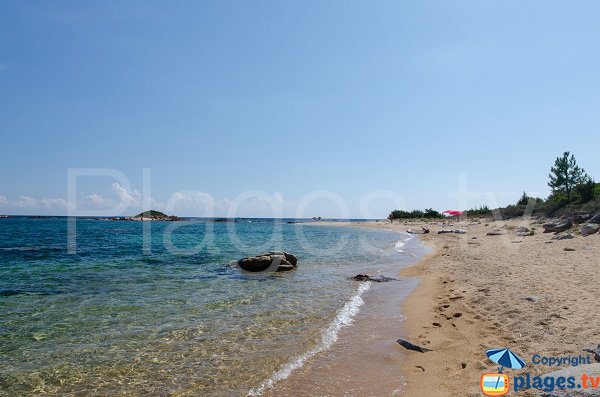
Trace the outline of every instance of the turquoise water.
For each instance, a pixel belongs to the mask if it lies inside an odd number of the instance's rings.
[[[47,219],[9,218],[0,220],[0,396],[104,396],[108,395],[207,396],[244,396],[295,357],[301,356],[322,343],[323,334],[347,302],[355,298],[360,284],[347,278],[358,272],[400,267],[414,259],[398,248],[403,244],[417,244],[401,234],[375,229],[302,225],[269,220],[230,222],[151,222],[149,234],[150,249],[144,251],[144,223],[129,221],[77,220],[76,253],[70,254],[67,248],[67,220],[63,218]],[[299,257],[298,271],[281,274],[244,275],[235,265],[236,259],[267,250],[285,250]]]

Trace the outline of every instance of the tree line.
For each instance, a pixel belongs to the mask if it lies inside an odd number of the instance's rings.
[[[486,206],[477,207],[464,211],[464,215],[469,217],[490,216],[495,212],[505,218],[521,216],[528,211],[532,214],[547,215],[557,215],[565,212],[600,211],[600,183],[596,183],[592,177],[586,173],[584,169],[578,165],[574,155],[567,151],[561,156],[557,157],[553,165],[550,169],[548,185],[551,189],[551,195],[546,199],[530,197],[525,191],[515,204],[493,210]],[[419,210],[408,211],[394,210],[389,214],[388,219],[443,218],[445,217],[439,212],[430,208],[423,211]]]

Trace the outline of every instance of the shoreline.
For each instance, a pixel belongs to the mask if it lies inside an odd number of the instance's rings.
[[[395,236],[395,242],[391,247],[390,260],[382,262],[375,267],[368,266],[358,267],[355,272],[368,274],[376,278],[396,278],[389,282],[357,281],[358,291],[338,312],[335,319],[328,329],[335,325],[349,302],[359,300],[356,312],[344,326],[338,328],[336,338],[323,349],[311,349],[301,357],[292,357],[288,363],[277,371],[259,386],[250,391],[249,396],[258,394],[266,397],[277,396],[309,397],[325,395],[376,396],[396,395],[403,389],[404,379],[397,376],[407,355],[396,342],[397,338],[404,335],[399,334],[398,323],[406,320],[402,310],[403,302],[414,289],[418,282],[415,278],[400,278],[399,271],[416,263],[426,254],[427,250],[420,240],[400,230],[385,230]],[[291,366],[294,370],[288,372],[285,377],[278,376]],[[347,226],[342,222],[336,222],[335,226]],[[329,224],[312,223],[312,224],[329,226]],[[297,365],[300,358],[303,365]]]
[[[421,280],[400,306],[407,319],[394,334],[433,351],[425,353],[411,352],[395,346],[389,353],[402,357],[401,373],[395,375],[405,380],[405,386],[396,395],[419,396],[458,396],[471,397],[481,395],[479,379],[483,372],[497,372],[497,365],[486,358],[485,351],[491,348],[507,347],[519,354],[528,364],[523,370],[510,370],[510,377],[530,372],[532,376],[548,373],[558,368],[530,364],[534,354],[553,356],[588,354],[583,349],[596,348],[600,343],[600,314],[595,310],[600,282],[600,235],[582,236],[573,229],[573,238],[555,239],[553,233],[542,233],[541,221],[519,218],[505,221],[478,219],[458,222],[434,220],[430,222],[412,221],[391,224],[384,222],[315,223],[332,225],[380,228],[404,232],[425,225],[432,233],[417,236],[431,251],[415,263],[401,270],[400,276]],[[436,234],[442,229],[466,229],[467,234]],[[527,227],[534,235],[516,236],[517,227]],[[511,394],[538,397],[538,391],[531,389]]]

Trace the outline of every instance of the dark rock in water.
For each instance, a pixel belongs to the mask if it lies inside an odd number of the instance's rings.
[[[370,281],[379,283],[384,282],[394,281],[398,281],[397,279],[389,277],[383,276],[376,277],[372,277],[366,274],[359,274],[351,278],[356,281]]]
[[[276,271],[287,271],[294,270],[297,265],[297,259],[294,255],[284,252],[267,252],[254,257],[249,257],[241,259],[236,263],[244,270],[251,272]]]
[[[402,339],[398,339],[397,342],[398,343],[403,347],[409,350],[425,353],[433,350],[429,349],[428,349],[414,344],[406,340]]]
[[[283,271],[289,271],[294,270],[295,267],[293,265],[289,264],[280,264],[277,269],[278,272]]]
[[[544,233],[555,232],[555,233],[560,232],[567,230],[572,227],[573,223],[570,219],[568,220],[562,221],[558,223],[547,223],[542,225],[544,229]]]
[[[581,227],[580,231],[583,237],[591,235],[595,233],[600,229],[600,225],[591,223],[585,225]]]
[[[0,296],[11,296],[19,294],[21,292],[14,290],[0,290]]]

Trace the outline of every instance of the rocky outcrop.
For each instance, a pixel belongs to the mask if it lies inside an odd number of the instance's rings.
[[[572,227],[573,223],[572,220],[568,219],[570,220],[566,220],[556,223],[549,223],[543,224],[544,232],[545,233],[553,232],[556,233],[565,231]]]
[[[598,214],[597,214],[587,221],[587,223],[596,224],[600,224],[600,213]]]
[[[297,266],[297,259],[294,255],[284,252],[268,252],[252,257],[248,257],[241,259],[236,263],[244,270],[250,272],[281,271],[287,271],[294,270]]]
[[[591,235],[595,233],[600,229],[600,225],[591,223],[583,226],[580,229],[582,236],[587,236]]]
[[[588,220],[592,218],[593,214],[577,214],[573,215],[573,223],[577,225],[588,221]]]

